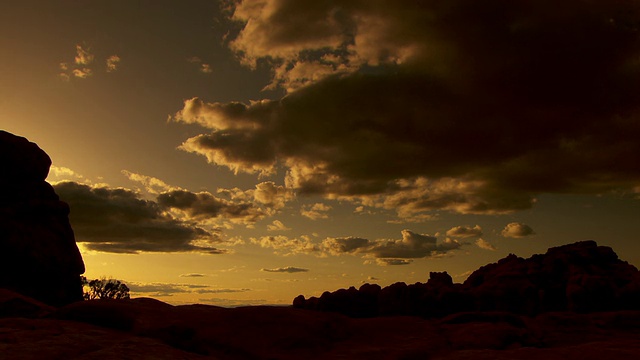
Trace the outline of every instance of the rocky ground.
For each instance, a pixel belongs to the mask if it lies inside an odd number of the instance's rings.
[[[503,312],[470,312],[454,314],[440,319],[400,316],[365,318],[352,318],[336,313],[313,311],[288,307],[262,307],[223,308],[201,305],[174,306],[149,298],[126,300],[98,300],[79,302],[59,308],[54,308],[6,290],[0,290],[0,353],[3,359],[305,359],[610,359],[637,359],[640,355],[640,311],[603,312],[587,314],[568,312],[549,312],[532,317]]]

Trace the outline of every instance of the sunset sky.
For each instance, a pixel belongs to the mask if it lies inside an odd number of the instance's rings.
[[[228,306],[244,304],[289,304],[296,295],[319,296],[323,291],[364,284],[427,281],[430,271],[448,271],[458,283],[478,267],[513,253],[525,258],[553,246],[589,239],[613,248],[623,260],[640,265],[640,1],[359,0],[127,1],[4,0],[0,4],[0,128],[35,141],[54,161],[48,180],[62,199],[70,204],[72,225],[87,268],[86,277],[113,277],[129,283],[134,296],[150,296],[173,304],[200,303]]]

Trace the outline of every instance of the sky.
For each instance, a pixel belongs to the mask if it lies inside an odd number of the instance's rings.
[[[378,0],[106,1],[66,1],[4,0],[0,6],[0,128],[35,141],[54,161],[47,180],[71,207],[70,220],[90,278],[111,277],[127,282],[134,296],[149,296],[174,304],[199,303],[227,306],[290,303],[299,293],[308,297],[363,283],[425,282],[432,271],[446,271],[460,283],[475,269],[512,253],[525,258],[551,247],[588,239],[613,248],[623,260],[640,265],[640,1],[571,0],[561,1]]]

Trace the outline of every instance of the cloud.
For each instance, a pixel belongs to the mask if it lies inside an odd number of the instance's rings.
[[[478,225],[473,227],[463,226],[457,226],[452,228],[446,232],[446,235],[450,237],[463,238],[475,237],[479,237],[483,235],[482,228]]]
[[[75,64],[78,65],[90,65],[94,60],[95,56],[86,49],[81,45],[76,45],[76,51],[77,55],[75,57]]]
[[[76,172],[69,168],[61,166],[51,165],[49,173],[47,178],[48,182],[53,183],[64,180],[86,180],[84,176]]]
[[[78,69],[74,69],[72,72],[73,76],[83,79],[87,78],[93,75],[93,70],[89,68],[80,68]]]
[[[208,192],[199,192],[197,193],[186,190],[172,190],[158,195],[157,200],[159,205],[168,208],[182,212],[189,219],[199,221],[203,221],[215,218],[221,218],[229,220],[235,223],[246,224],[251,224],[265,217],[265,213],[251,202],[231,201],[218,197]]]
[[[521,223],[514,222],[507,224],[500,234],[505,237],[516,238],[520,238],[528,236],[534,235],[535,233],[532,228],[525,224]]]
[[[206,275],[198,273],[190,273],[186,274],[180,274],[179,277],[205,277]]]
[[[61,71],[58,75],[61,80],[65,81],[69,81],[73,78],[84,79],[91,77],[98,70],[103,70],[96,67],[96,57],[92,51],[84,45],[76,44],[76,53],[73,62],[60,62],[59,67]],[[104,71],[108,73],[115,72],[119,67],[121,59],[118,55],[112,55],[103,60],[105,65]]]
[[[256,185],[255,190],[253,190],[253,197],[255,201],[268,207],[276,210],[284,208],[287,202],[294,198],[294,194],[292,190],[283,186],[280,186],[271,181],[266,181]]]
[[[487,250],[495,251],[497,249],[492,244],[485,240],[481,238],[478,238],[475,243],[479,248]]]
[[[326,238],[322,243],[323,249],[327,252],[332,255],[340,255],[346,253],[356,253],[361,250],[365,249],[371,245],[369,240],[367,239],[355,237],[343,237],[341,238]]]
[[[640,67],[637,16],[640,5],[634,2],[603,2],[564,1],[562,7],[549,0],[530,2],[483,1],[471,4],[461,0],[451,0],[444,7],[438,2],[352,2],[326,1],[311,7],[292,0],[239,1],[233,16],[243,28],[229,44],[246,65],[255,65],[258,59],[273,67],[272,85],[289,90],[281,99],[242,103],[208,103],[193,97],[174,117],[174,121],[204,125],[209,131],[185,140],[181,149],[205,156],[210,163],[238,172],[272,174],[283,168],[287,186],[302,194],[317,194],[397,211],[400,218],[424,222],[422,215],[441,210],[459,213],[484,214],[506,213],[531,208],[539,194],[593,194],[636,187],[640,180],[638,162],[640,126]]]
[[[208,285],[194,284],[155,283],[142,283],[133,282],[127,283],[131,292],[141,294],[147,294],[147,296],[156,296],[160,297],[171,296],[181,293],[210,294],[247,292],[252,290],[251,289],[241,288],[213,288]]]
[[[200,71],[201,72],[207,74],[213,73],[210,65],[208,64],[201,64]]]
[[[180,221],[165,213],[158,203],[141,199],[139,194],[128,189],[86,185],[75,182],[65,181],[53,185],[56,192],[62,200],[68,203],[71,209],[70,218],[78,242],[83,243],[90,250],[119,253],[160,252],[198,252],[212,254],[218,254],[226,252],[212,246],[221,241],[219,235],[187,222]]]
[[[396,240],[378,240],[366,251],[378,258],[419,258],[435,256],[446,253],[452,250],[458,249],[461,245],[459,242],[448,238],[438,244],[436,237],[423,234],[418,234],[408,230],[402,230],[402,239]]]
[[[293,239],[283,235],[278,235],[276,236],[265,236],[258,238],[250,238],[251,243],[259,245],[263,248],[271,248],[275,250],[275,253],[282,254],[286,256],[296,254],[310,254],[314,253],[319,254],[320,249],[318,245],[313,243],[310,237],[303,235]]]
[[[274,268],[270,269],[266,268],[262,268],[261,271],[266,272],[287,273],[291,273],[308,272],[309,270],[310,269],[287,266],[288,267]]]
[[[117,55],[110,55],[106,60],[106,71],[109,72],[113,72],[117,70],[120,64],[121,58]]]
[[[146,191],[152,194],[159,194],[165,192],[176,190],[183,190],[178,187],[172,186],[157,178],[140,174],[134,173],[123,169],[122,174],[124,175],[130,180],[139,183],[143,185]]]
[[[414,260],[406,259],[399,259],[383,258],[380,258],[376,259],[376,264],[380,266],[388,266],[403,265],[407,265],[411,264]]]
[[[316,203],[312,205],[304,205],[301,210],[301,215],[313,220],[326,219],[330,216],[326,213],[332,209],[332,207],[322,203]]]
[[[274,220],[271,225],[267,225],[267,230],[270,231],[287,231],[292,229],[287,227],[282,223],[282,222],[278,220]]]
[[[199,65],[199,71],[203,73],[208,74],[212,73],[212,69],[210,64],[206,63],[203,63],[202,59],[196,56],[189,58],[186,60],[191,63]]]
[[[187,293],[192,292],[196,289],[208,288],[208,285],[192,284],[159,283],[149,283],[127,282],[126,283],[132,293],[147,294],[152,294],[152,296],[171,296],[177,293]]]
[[[230,293],[238,293],[252,291],[251,289],[245,288],[234,289],[232,288],[212,289],[206,288],[208,289],[196,289],[194,292],[198,294],[209,294]]]
[[[367,239],[355,237],[333,238],[327,238],[322,242],[321,246],[324,252],[332,255],[349,254],[361,254],[377,258],[402,259],[425,258],[439,256],[459,248],[463,245],[456,240],[447,238],[439,243],[436,237],[424,234],[418,234],[406,229],[401,232],[402,238],[397,240],[381,239],[372,241]]]

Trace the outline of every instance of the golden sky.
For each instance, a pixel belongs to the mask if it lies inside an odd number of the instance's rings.
[[[37,142],[54,160],[48,180],[71,206],[71,219],[90,277],[111,276],[127,282],[136,296],[152,296],[171,303],[206,303],[222,305],[290,303],[296,295],[319,296],[323,291],[362,284],[427,281],[429,271],[447,271],[462,282],[471,270],[512,253],[526,257],[550,247],[589,238],[614,248],[622,259],[640,266],[640,141],[640,3],[636,1],[445,1],[385,1],[381,0],[305,2],[290,0],[196,1],[120,1],[98,2],[9,0],[0,4],[0,128]]]

